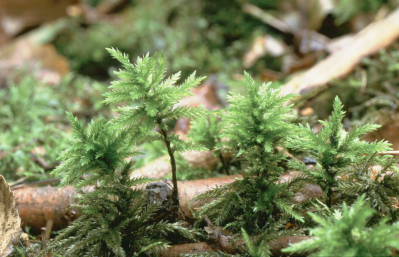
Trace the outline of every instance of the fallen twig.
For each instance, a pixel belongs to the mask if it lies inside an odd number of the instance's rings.
[[[243,7],[243,11],[259,19],[270,26],[285,33],[292,33],[293,31],[291,27],[283,21],[282,21],[270,14],[264,11],[258,7],[254,5],[250,4],[244,4]]]
[[[31,227],[34,230],[39,231],[46,226],[48,220],[53,220],[53,230],[60,229],[68,225],[68,223],[77,218],[79,214],[77,210],[71,207],[77,195],[77,190],[73,187],[69,186],[65,187],[51,187],[53,186],[39,187],[26,186],[13,189],[16,201],[16,203],[23,225]],[[218,186],[233,182],[239,176],[227,176],[225,177],[213,178],[190,181],[182,181],[178,182],[179,189],[179,200],[181,204],[181,210],[186,216],[191,216],[191,210],[196,207],[190,201],[200,194]]]
[[[399,9],[397,9],[386,18],[375,22],[371,24],[355,35],[345,47],[335,52],[322,61],[303,73],[294,76],[284,85],[283,94],[297,94],[309,97],[316,94],[325,89],[327,84],[331,81],[342,77],[346,75],[365,57],[374,53],[386,47],[394,42],[399,35]]]
[[[395,151],[388,151],[377,153],[380,155],[388,155],[399,156],[399,151],[397,150],[393,150]]]
[[[216,252],[216,251],[212,246],[205,242],[199,242],[197,243],[188,243],[176,245],[174,245],[167,249],[163,251],[160,255],[160,257],[179,257],[183,254],[205,253]]]
[[[215,252],[219,249],[229,253],[239,253],[239,248],[244,246],[243,240],[237,240],[239,241],[233,242],[229,245],[220,246],[220,245],[217,246],[204,242],[185,244],[174,245],[167,249],[161,253],[161,257],[179,257],[184,254],[203,253],[210,253]],[[288,256],[288,254],[283,253],[282,250],[292,244],[300,242],[312,238],[309,236],[282,236],[271,241],[269,244],[273,256]]]

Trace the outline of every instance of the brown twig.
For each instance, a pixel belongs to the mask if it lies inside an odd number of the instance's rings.
[[[75,188],[70,186],[64,187],[57,187],[47,186],[43,187],[29,186],[22,187],[14,188],[13,191],[16,201],[16,203],[23,225],[31,227],[34,231],[40,231],[42,227],[45,227],[48,220],[53,220],[53,230],[64,228],[71,221],[78,217],[79,211],[71,207],[75,200],[78,192]],[[198,203],[193,203],[192,200],[198,195],[214,188],[220,186],[233,182],[238,176],[221,177],[188,181],[182,181],[178,182],[179,189],[179,200],[181,212],[188,217],[192,217],[192,210],[198,207]]]
[[[250,4],[244,4],[243,7],[243,11],[259,19],[270,26],[285,33],[292,33],[293,30],[291,28],[287,23],[278,19],[272,15],[264,11],[258,7],[254,5]]]
[[[392,151],[386,151],[378,153],[380,155],[386,155],[399,156],[399,150],[394,150]]]
[[[363,58],[377,52],[395,42],[399,35],[399,9],[397,9],[384,19],[372,23],[354,36],[346,46],[335,52],[303,73],[293,76],[283,87],[282,94],[300,94],[298,98],[311,96],[321,91],[325,90],[328,83],[335,79],[341,78],[350,73]]]

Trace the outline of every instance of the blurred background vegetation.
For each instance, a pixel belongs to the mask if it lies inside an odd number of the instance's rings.
[[[333,51],[332,46],[335,41],[359,31],[372,22],[386,16],[399,5],[397,0],[189,0],[64,0],[56,2],[45,0],[3,0],[0,6],[0,173],[13,181],[45,179],[49,176],[47,172],[57,165],[59,152],[64,148],[63,143],[69,135],[70,127],[64,115],[67,110],[82,119],[89,120],[93,117],[110,115],[110,109],[102,103],[102,94],[112,77],[116,64],[104,49],[108,47],[118,48],[134,58],[148,53],[165,55],[171,72],[182,71],[185,75],[195,70],[200,74],[208,77],[206,84],[212,84],[221,108],[228,90],[241,90],[238,81],[244,69],[259,80],[284,82],[296,72],[307,69]],[[350,76],[332,83],[333,88],[299,106],[299,118],[314,122],[318,119],[325,118],[330,111],[333,97],[338,93],[348,111],[347,125],[360,124],[372,121],[385,125],[398,109],[399,89],[398,44],[364,60]],[[144,145],[148,153],[137,161],[138,167],[164,154],[157,144]],[[181,179],[211,176],[203,171],[186,169],[188,174],[181,174]],[[182,159],[180,165],[187,165]]]

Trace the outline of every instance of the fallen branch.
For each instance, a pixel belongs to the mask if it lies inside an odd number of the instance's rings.
[[[282,252],[282,249],[287,248],[289,245],[297,243],[312,238],[309,236],[284,236],[282,237],[281,237],[271,241],[269,244],[272,254],[276,256],[281,256],[290,255]]]
[[[244,247],[244,242],[241,240],[239,240],[230,245],[226,245],[223,247],[212,245],[208,243],[204,242],[193,243],[174,245],[162,252],[160,256],[163,257],[179,257],[185,254],[204,253],[216,253],[216,249],[220,249],[226,252],[231,253],[238,253],[240,248]],[[268,242],[273,256],[284,256],[289,255],[282,252],[282,250],[292,244],[300,242],[312,238],[309,236],[283,236]]]
[[[20,187],[13,190],[18,211],[22,221],[22,226],[27,226],[38,232],[45,227],[48,221],[52,220],[53,225],[53,229],[60,229],[66,227],[68,223],[76,218],[78,214],[76,210],[71,209],[72,202],[76,196],[76,192],[75,188],[69,186],[60,188],[49,186],[44,187]]]
[[[399,156],[399,151],[395,150],[397,151],[390,151],[380,152],[379,155],[386,155]]]
[[[77,190],[73,187],[69,186],[65,187],[56,187],[50,186],[42,187],[20,186],[13,189],[17,205],[23,226],[28,226],[37,231],[46,226],[48,220],[52,220],[54,230],[60,229],[66,227],[68,223],[77,218],[79,214],[77,210],[71,207],[77,195]],[[239,175],[231,175],[222,177],[202,179],[189,181],[178,181],[179,191],[179,199],[181,211],[184,216],[191,218],[194,210],[200,207],[202,203],[192,200],[199,195],[214,188],[226,185],[233,182],[237,179],[242,177]],[[320,197],[323,193],[317,185],[305,185],[305,187],[297,193],[294,200],[298,202],[303,202],[311,198]],[[159,182],[159,184],[166,184],[166,182]],[[153,190],[145,188],[149,191]]]
[[[280,20],[269,13],[266,12],[254,5],[250,4],[244,4],[243,7],[243,11],[259,19],[263,22],[276,29],[281,31],[285,33],[295,33],[295,32],[288,24],[283,21]]]
[[[15,193],[17,205],[24,226],[29,226],[35,230],[39,230],[46,226],[48,219],[53,221],[53,229],[57,230],[66,226],[69,222],[77,217],[77,211],[70,208],[77,193],[76,189],[72,187],[62,187],[42,186],[57,181],[52,180],[30,183],[19,183],[11,187]],[[184,214],[190,216],[192,207],[189,201],[197,195],[210,189],[215,186],[219,186],[234,181],[234,176],[229,177],[191,181],[179,182],[179,187],[182,187],[179,197],[182,204],[181,208]],[[166,155],[133,172],[132,177],[146,177],[156,179],[160,179],[171,173],[169,161]],[[187,160],[188,163],[194,167],[200,167],[208,169],[215,168],[219,160],[211,151],[190,151],[182,153],[182,157]]]
[[[163,251],[160,255],[160,257],[181,257],[183,253],[184,254],[205,253],[209,253],[216,252],[216,251],[212,246],[205,242],[199,242],[197,243],[188,243],[176,245],[174,245]]]
[[[15,197],[16,203],[23,226],[31,227],[33,230],[38,231],[45,227],[48,221],[52,219],[53,225],[53,230],[61,229],[67,226],[72,220],[76,219],[79,214],[77,210],[71,207],[77,195],[77,190],[73,187],[69,186],[65,187],[54,187],[50,186],[42,187],[32,187],[27,186],[23,187],[18,187],[13,190]],[[213,178],[190,181],[184,181],[178,182],[179,190],[179,200],[181,204],[181,210],[186,216],[191,216],[191,210],[195,207],[191,203],[191,199],[204,192],[213,188],[233,182],[237,176],[228,176],[226,177]]]
[[[327,83],[335,79],[341,78],[351,72],[354,67],[365,57],[375,53],[393,43],[399,35],[399,8],[387,17],[371,24],[355,35],[345,47],[337,51],[305,72],[295,76],[284,85],[283,94],[296,94],[310,96],[317,94],[326,88]]]
[[[241,177],[240,175],[233,175],[229,176],[203,179],[179,182],[178,186],[179,186],[180,190],[179,195],[180,202],[180,206],[181,210],[186,217],[192,217],[193,210],[199,207],[200,203],[192,201],[195,198],[201,194],[214,188],[226,185],[233,182],[237,179]]]

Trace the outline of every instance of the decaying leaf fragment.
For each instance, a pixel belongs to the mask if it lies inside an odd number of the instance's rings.
[[[20,229],[21,222],[16,206],[13,194],[11,191],[9,186],[6,182],[4,177],[0,175],[0,256],[4,257],[12,252],[12,244],[19,238],[21,231],[21,227]]]

